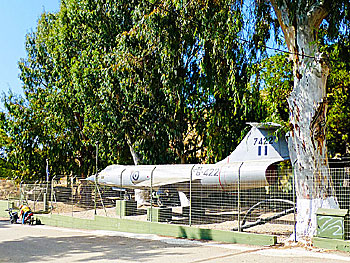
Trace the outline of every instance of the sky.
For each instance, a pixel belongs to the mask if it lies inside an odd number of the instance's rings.
[[[26,58],[25,43],[26,34],[35,31],[38,19],[43,12],[56,12],[59,10],[60,0],[0,0],[0,95],[4,92],[8,93],[10,88],[15,94],[24,94],[21,88],[22,84],[19,78],[20,72],[18,66],[18,62],[22,58]]]

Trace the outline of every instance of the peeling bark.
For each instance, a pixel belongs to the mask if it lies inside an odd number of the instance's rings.
[[[326,8],[317,2],[307,10],[297,10],[297,17],[292,19],[288,16],[289,12],[287,3],[283,1],[277,5],[277,1],[271,0],[273,6],[282,29],[293,61],[294,87],[288,99],[290,114],[290,122],[292,129],[291,135],[288,141],[290,154],[296,180],[297,208],[297,236],[302,237],[312,237],[316,232],[316,212],[319,207],[332,208],[339,208],[335,198],[331,179],[328,170],[328,166],[325,131],[327,107],[326,92],[326,83],[329,72],[327,61],[319,51],[316,44],[317,32],[320,24],[327,14]]]
[[[300,59],[298,70],[302,76],[299,80],[296,76],[294,82],[294,88],[288,99],[290,111],[290,121],[294,131],[289,141],[289,150],[294,153],[292,159],[296,181],[297,207],[298,211],[297,220],[297,233],[299,237],[308,236],[313,236],[316,232],[316,212],[319,207],[330,208],[338,208],[330,176],[328,172],[328,167],[325,131],[327,105],[326,96],[326,81],[328,74],[328,66],[319,59],[313,60],[309,58]]]

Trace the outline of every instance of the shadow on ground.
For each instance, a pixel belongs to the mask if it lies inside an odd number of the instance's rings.
[[[0,219],[0,229],[7,228],[9,228],[10,224],[9,219],[1,218]]]
[[[63,260],[63,258],[75,255],[79,257],[79,253],[82,258],[80,260],[86,261],[101,260],[116,260],[145,261],[168,255],[176,255],[180,257],[186,255],[186,248],[194,248],[194,244],[188,245],[177,242],[174,244],[165,243],[160,241],[138,239],[116,236],[102,236],[88,235],[86,236],[58,237],[39,237],[27,236],[23,238],[0,242],[0,262],[6,262],[10,261],[15,262],[49,261]],[[173,247],[184,248],[182,253],[171,253],[168,249]],[[4,227],[2,223],[0,227]]]

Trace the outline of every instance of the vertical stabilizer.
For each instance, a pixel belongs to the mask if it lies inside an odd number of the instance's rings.
[[[234,151],[227,157],[218,163],[225,163],[240,162],[265,160],[274,160],[275,162],[289,159],[289,155],[288,146],[285,137],[281,135],[277,136],[275,132],[281,125],[274,123],[247,123],[253,127],[244,138]]]

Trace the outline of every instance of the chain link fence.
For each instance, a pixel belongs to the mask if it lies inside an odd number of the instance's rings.
[[[269,182],[239,181],[233,185],[228,184],[223,187],[219,184],[204,184],[197,180],[193,180],[192,175],[184,182],[161,186],[157,185],[158,179],[157,174],[150,171],[150,184],[142,189],[129,189],[98,184],[76,177],[62,177],[56,176],[50,183],[43,183],[23,184],[8,186],[9,181],[0,181],[0,199],[12,201],[17,207],[21,203],[27,203],[34,212],[40,213],[57,214],[82,218],[92,218],[96,215],[118,218],[125,218],[133,220],[158,222],[168,224],[187,225],[198,228],[248,232],[279,235],[282,239],[290,237],[294,231],[296,219],[296,199],[293,174],[292,170],[280,169],[276,171],[268,171]],[[350,168],[328,170],[332,177],[335,193],[341,209],[350,209]],[[349,232],[349,220],[345,229]],[[348,238],[350,233],[345,233]]]

